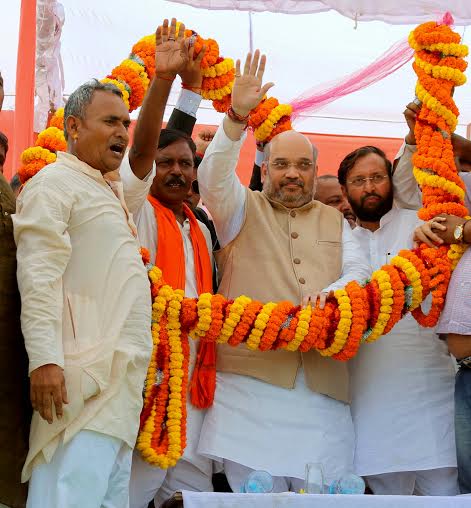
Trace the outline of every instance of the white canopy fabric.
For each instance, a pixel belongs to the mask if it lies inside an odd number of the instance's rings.
[[[115,0],[111,3],[92,0],[60,0],[64,7],[65,17],[61,38],[61,52],[64,70],[66,97],[80,84],[93,77],[101,78],[128,55],[133,44],[144,35],[153,33],[163,18],[176,17],[206,38],[212,37],[218,41],[222,55],[243,59],[250,46],[248,13],[237,11],[209,11],[160,0]],[[265,78],[277,85],[269,92],[281,101],[288,102],[318,84],[339,78],[369,64],[397,41],[406,37],[415,25],[391,25],[378,21],[358,24],[334,11],[296,16],[266,12],[252,14],[253,44],[267,54],[268,60]],[[402,137],[406,130],[402,113],[406,104],[414,98],[415,75],[408,64],[397,72],[371,87],[338,100],[312,115],[299,118],[294,126],[299,130],[318,133],[394,137]],[[4,9],[4,29],[0,35],[1,44],[0,67],[4,76],[7,96],[4,107],[14,109],[14,103],[18,20],[19,12],[17,2],[8,2]],[[470,85],[466,84],[457,90],[455,98],[461,110],[459,133],[465,134],[467,124],[471,123],[471,100]],[[204,101],[197,116],[200,123],[219,124],[222,115],[215,112],[210,101]],[[166,114],[167,119],[179,93],[179,84],[174,84]],[[398,0],[375,0],[378,5],[388,6],[404,3]],[[466,43],[471,44],[471,33],[464,28],[458,28]],[[371,4],[367,0],[357,1],[350,4]]]
[[[323,12],[332,9],[352,19],[360,21],[378,20],[393,24],[403,24],[420,23],[439,17],[448,10],[452,13],[457,24],[464,25],[471,24],[471,2],[467,0],[396,0],[392,1],[366,0],[254,0],[170,0],[170,1],[204,9],[219,10],[223,9],[261,12],[265,11],[290,14],[307,14]]]

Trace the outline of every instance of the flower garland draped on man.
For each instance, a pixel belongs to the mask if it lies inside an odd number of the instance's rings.
[[[195,363],[200,364],[208,348],[213,369],[215,361],[215,344],[205,343],[197,350],[198,342],[188,340],[188,336],[181,340],[171,331],[180,326],[178,309],[182,297],[195,298],[204,293],[212,293],[212,244],[210,232],[195,216],[185,202],[194,178],[195,145],[188,134],[171,127],[181,127],[195,119],[176,108],[166,128],[160,132],[155,168],[151,172],[135,170],[129,166],[122,166],[120,172],[123,183],[125,200],[135,219],[141,246],[149,251],[151,258],[162,271],[163,278],[179,292],[167,317],[167,333],[161,333],[157,343],[154,335],[154,350],[145,386],[147,396],[147,389],[171,392],[174,388],[173,372],[183,369],[187,371],[178,397],[172,392],[174,423],[166,419],[166,400],[157,394],[156,405],[151,407],[146,396],[142,419],[143,423],[150,414],[152,424],[157,428],[177,426],[186,427],[186,433],[172,432],[163,435],[155,445],[165,458],[157,459],[143,443],[142,433],[133,457],[130,487],[130,508],[146,508],[152,499],[158,507],[177,490],[212,491],[212,460],[196,453],[204,414],[199,403],[197,408],[187,399],[186,393],[190,384],[188,378],[195,372],[195,379],[191,386],[192,402],[198,394],[199,369],[195,369]],[[181,102],[185,99],[199,104],[202,78],[201,62],[205,55],[205,47],[196,58],[193,44],[188,53],[188,59],[179,71],[183,86]],[[180,51],[179,45],[184,33],[184,25],[180,25],[177,36],[175,18],[170,26],[163,24],[160,45],[161,50]],[[165,62],[160,61],[157,77],[171,84],[176,76],[176,72],[164,72]],[[173,454],[177,449],[184,455],[177,464]],[[165,351],[167,358],[160,356],[159,351]]]
[[[254,55],[248,54],[242,74],[238,61],[232,96],[232,106],[207,150],[198,172],[200,193],[213,218],[222,249],[216,255],[221,282],[219,292],[229,299],[245,294],[261,301],[315,301],[320,292],[322,304],[330,291],[343,286],[352,280],[364,280],[371,272],[357,252],[358,246],[352,237],[351,229],[339,211],[313,200],[317,163],[317,151],[304,136],[294,131],[278,134],[267,146],[262,170],[264,181],[264,192],[255,192],[243,187],[235,172],[249,112],[257,107],[272,84],[262,85],[266,58],[257,51]],[[323,462],[328,482],[351,468],[353,456],[353,430],[349,405],[348,374],[346,364],[322,356],[317,352],[266,351],[278,334],[278,324],[286,320],[286,310],[280,308],[277,320],[273,314],[274,304],[267,304],[260,317],[260,331],[256,324],[249,336],[246,347],[218,346],[217,370],[217,388],[213,405],[206,414],[199,447],[201,453],[224,461],[225,471],[232,489],[237,493],[250,469],[265,469],[275,476],[275,491],[298,490],[302,487],[305,463],[311,461]],[[307,306],[299,318],[309,320],[311,306]],[[273,330],[263,330],[271,315]],[[261,305],[255,301],[254,312],[260,312]],[[260,347],[263,352],[250,350]],[[240,301],[246,307],[252,304]]]
[[[361,348],[350,363],[352,401],[351,406],[356,438],[355,455],[355,473],[365,477],[374,494],[399,495],[456,495],[458,492],[453,422],[453,387],[454,369],[453,362],[433,328],[424,328],[415,321],[412,315],[404,316],[392,329],[384,329],[385,336],[367,347]],[[377,270],[404,248],[413,248],[412,235],[416,226],[421,223],[415,210],[409,210],[394,206],[393,180],[391,163],[380,149],[366,145],[345,156],[339,167],[338,178],[359,223],[352,233],[359,243],[364,258],[368,260],[373,270]],[[394,286],[402,284],[401,277],[390,268],[384,267]]]
[[[129,118],[122,91],[114,84],[95,81],[84,84],[71,94],[63,114],[68,152],[58,152],[56,160],[26,184],[19,198],[17,213],[13,217],[15,237],[18,248],[18,279],[22,302],[22,327],[29,359],[32,403],[34,410],[30,439],[30,449],[23,472],[23,480],[31,479],[27,506],[31,508],[78,506],[109,506],[127,508],[132,451],[135,444],[142,404],[142,390],[151,350],[151,305],[148,277],[140,255],[135,226],[124,200],[122,185],[115,172],[125,166],[139,174],[148,174],[153,168],[163,115],[171,84],[166,77],[177,73],[188,59],[188,45],[181,37],[170,46],[163,43],[159,26],[156,34],[155,63],[157,76],[150,83],[137,123],[131,150],[127,153]]]

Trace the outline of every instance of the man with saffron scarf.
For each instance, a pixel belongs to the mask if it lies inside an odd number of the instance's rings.
[[[194,162],[196,146],[187,133],[168,128],[161,131],[157,153],[155,171],[135,171],[131,168],[123,166],[121,172],[126,202],[135,219],[141,245],[149,250],[152,262],[162,270],[164,280],[173,287],[183,289],[187,297],[196,297],[202,293],[212,292],[212,242],[210,232],[204,224],[197,220],[189,207],[185,202],[194,178]],[[177,490],[212,491],[212,461],[196,452],[205,411],[199,409],[209,403],[198,399],[206,387],[198,384],[200,377],[194,374],[191,386],[191,403],[187,401],[187,445],[183,456],[175,467],[164,470],[145,462],[138,451],[134,451],[130,487],[130,508],[146,508],[153,498],[158,507]],[[214,377],[208,381],[214,385],[215,379],[215,346],[206,343],[196,351],[198,345],[190,339],[190,377],[196,364],[208,361],[212,367],[207,372]],[[183,83],[191,89],[193,94],[201,80],[201,61],[204,55],[203,51],[195,58],[191,47],[187,65],[180,73]],[[175,110],[168,126],[178,126],[188,131],[191,127],[188,118],[182,118],[181,111]],[[192,106],[198,106],[199,100],[195,96]],[[193,98],[186,94],[187,103]]]
[[[257,53],[247,56],[243,76],[238,61],[232,97],[232,106],[206,152],[198,173],[201,196],[213,218],[222,250],[216,254],[221,281],[219,292],[228,298],[235,298],[243,294],[265,302],[287,300],[298,302],[316,301],[320,291],[323,303],[329,291],[355,279],[361,281],[369,275],[369,268],[356,252],[358,247],[352,236],[352,230],[338,210],[313,200],[317,152],[306,137],[294,131],[285,132],[275,137],[265,148],[265,159],[262,165],[263,192],[244,189],[235,172],[249,112],[258,105],[271,85],[261,86],[266,59]],[[238,493],[251,469],[263,469],[275,477],[274,491],[298,490],[303,487],[306,462],[322,462],[327,484],[352,468],[354,437],[349,405],[348,373],[346,364],[322,356],[316,352],[301,353],[280,350],[259,352],[225,345],[218,348],[217,367],[217,387],[213,406],[207,411],[199,445],[199,452],[222,461],[231,489]]]
[[[26,185],[19,198],[17,212],[13,217],[18,263],[18,280],[22,301],[22,327],[29,359],[32,404],[34,409],[30,438],[30,449],[23,472],[23,481],[31,478],[27,506],[31,508],[45,508],[78,506],[127,508],[132,452],[136,439],[142,402],[142,390],[151,351],[151,302],[148,277],[140,255],[135,226],[125,203],[120,182],[110,181],[110,175],[121,166],[130,166],[133,170],[147,173],[153,168],[162,118],[173,76],[186,62],[189,52],[182,33],[175,41],[175,19],[169,31],[167,19],[156,32],[156,77],[152,80],[140,113],[131,150],[127,153],[129,113],[116,86],[95,81],[84,84],[71,94],[64,111],[64,121],[67,153],[59,152],[55,163],[43,169]]]

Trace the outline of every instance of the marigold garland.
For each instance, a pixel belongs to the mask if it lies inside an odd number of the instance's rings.
[[[143,37],[133,45],[130,55],[114,68],[108,76],[101,80],[104,83],[112,83],[121,90],[126,107],[131,111],[141,106],[150,81],[155,76],[155,35],[148,35]],[[219,112],[226,112],[231,104],[231,96],[235,75],[234,61],[230,58],[225,58],[220,55],[220,49],[218,43],[213,39],[204,39],[194,31],[186,29],[185,37],[192,37],[195,57],[206,45],[206,51],[201,64],[203,76],[201,90],[202,98],[213,101],[213,107]],[[292,128],[290,123],[291,105],[282,105],[283,109],[275,109],[280,106],[276,99],[272,100],[265,98],[259,107],[264,109],[263,119],[266,123],[257,131],[256,136],[259,141],[268,141],[275,135]],[[55,161],[55,152],[66,149],[66,143],[55,132],[53,137],[49,136],[46,129],[38,137],[37,145],[49,151],[49,155],[29,159],[18,171],[21,181],[24,183],[46,165]],[[64,111],[62,107],[51,118],[48,126],[63,130],[63,117]],[[262,124],[251,122],[250,127],[254,129]],[[176,34],[178,34],[181,24],[177,23]]]
[[[164,284],[161,271],[150,263],[150,256],[144,251],[143,256],[148,270],[153,300],[152,321],[153,352],[146,379],[141,425],[137,447],[148,462],[164,468],[174,465],[182,455],[186,444],[186,406],[189,354],[188,337],[236,346],[244,343],[253,350],[318,351],[321,355],[344,361],[353,358],[362,342],[372,342],[391,330],[403,315],[410,311],[423,326],[434,326],[440,314],[451,273],[464,249],[460,244],[432,249],[422,246],[416,251],[400,251],[387,265],[373,273],[370,280],[363,285],[353,282],[335,292],[335,296],[327,301],[325,308],[296,306],[287,302],[263,303],[244,296],[228,301],[221,295],[202,294],[198,299],[183,298],[182,292]],[[418,26],[410,36],[410,45],[418,52],[413,65],[418,77],[417,94],[423,103],[416,125],[417,153],[414,158],[414,173],[423,190],[423,206],[419,216],[426,219],[441,213],[454,213],[463,217],[468,215],[463,203],[464,187],[456,172],[451,137],[457,122],[458,111],[452,97],[453,88],[464,81],[466,47],[460,44],[460,37],[447,26],[431,22]],[[107,79],[119,81],[128,93],[130,108],[139,107],[152,74],[154,38],[142,38],[134,47],[131,56],[120,64]],[[185,36],[195,36],[195,53],[199,52],[204,44],[208,47],[202,66],[204,70],[203,91],[207,94],[214,92],[214,107],[223,112],[230,106],[230,95],[226,87],[232,87],[233,60],[221,58],[216,41],[204,40],[192,31],[186,31]],[[275,99],[266,97],[251,114],[250,126],[259,140],[267,141],[277,133],[291,128],[290,118],[291,106],[281,104]],[[33,175],[33,171],[55,160],[56,155],[41,144],[54,150],[59,148],[56,130],[40,136],[39,146],[26,150],[22,158],[25,179]],[[432,310],[426,317],[419,307],[428,293],[432,294]],[[49,124],[59,129],[63,127],[63,110],[58,110]]]

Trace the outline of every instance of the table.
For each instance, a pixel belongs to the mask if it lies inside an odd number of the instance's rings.
[[[291,493],[273,494],[239,494],[217,493],[200,493],[183,491],[184,508],[471,508],[471,496],[441,497],[409,496],[340,495],[303,495]]]

